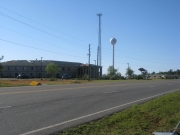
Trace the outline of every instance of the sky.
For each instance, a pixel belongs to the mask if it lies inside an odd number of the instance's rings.
[[[28,0],[0,0],[0,56],[4,55],[4,59],[1,62],[13,60],[40,60],[42,56],[44,60],[51,60],[75,62],[88,63],[88,55],[89,43],[90,45],[90,63],[94,65],[97,60],[98,37],[99,21],[97,13],[102,13],[101,22],[101,63],[103,67],[103,74],[106,74],[109,66],[112,66],[113,51],[113,47],[110,42],[110,38],[116,38],[117,42],[114,47],[114,67],[124,76],[129,63],[130,68],[134,71],[135,74],[140,74],[139,68],[145,68],[149,73],[163,71],[175,70],[180,69],[180,0]]]

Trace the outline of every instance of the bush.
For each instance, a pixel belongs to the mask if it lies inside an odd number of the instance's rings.
[[[76,79],[74,82],[75,83],[82,83]]]
[[[90,77],[86,74],[85,73],[83,77],[82,75],[82,80],[88,80],[89,78]]]
[[[110,80],[117,80],[121,79],[121,76],[117,75],[114,75],[110,77]]]
[[[116,80],[118,79],[114,76],[112,76],[111,75],[110,80]]]
[[[137,74],[136,79],[141,80],[139,79],[143,79],[143,76],[142,75],[138,75]]]
[[[50,81],[58,81],[56,80],[58,79],[53,77],[48,80]]]
[[[127,79],[123,76],[121,76],[122,81],[123,80],[125,80]]]
[[[104,73],[100,79],[107,80],[111,79],[109,78],[111,77],[105,74]]]

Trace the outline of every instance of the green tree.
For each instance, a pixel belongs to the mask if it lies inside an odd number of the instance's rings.
[[[0,72],[2,72],[5,68],[5,66],[4,68],[0,62]],[[0,59],[1,61],[4,57],[3,55]]]
[[[168,74],[174,74],[172,69],[171,68],[168,72]]]
[[[107,70],[107,77],[105,78],[108,78],[112,80],[120,79],[121,77],[121,73],[117,71],[119,70],[118,69],[114,69],[114,75],[113,72],[113,66],[109,66]]]
[[[180,70],[178,69],[177,68],[176,74],[180,75]]]
[[[118,70],[116,69],[114,69],[114,75],[113,72],[113,66],[109,66],[107,70],[108,73],[106,74],[109,76],[115,75],[116,74]]]
[[[45,71],[46,69],[47,74],[51,75],[52,78],[53,76],[53,75],[58,73],[61,69],[54,63],[51,63],[47,65]]]
[[[4,68],[0,62],[0,71],[1,73],[4,69]]]
[[[151,75],[156,74],[154,71],[151,73]]]
[[[134,73],[134,72],[129,66],[126,70],[126,75],[129,77],[127,78],[131,78]]]

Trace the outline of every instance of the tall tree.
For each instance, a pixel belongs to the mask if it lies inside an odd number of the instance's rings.
[[[171,68],[168,72],[168,74],[173,74],[173,70]]]
[[[4,69],[4,68],[0,62],[0,71],[1,73]],[[1,61],[4,57],[3,55],[0,59]]]
[[[126,75],[129,77],[127,78],[131,78],[134,73],[134,72],[129,66],[126,70]]]
[[[1,73],[4,69],[4,68],[0,62],[0,71]]]
[[[51,63],[47,65],[45,71],[46,69],[47,74],[51,75],[52,78],[53,76],[53,75],[58,73],[61,69],[54,63]]]
[[[122,73],[118,72],[118,69],[114,69],[114,75],[113,72],[113,66],[109,66],[107,70],[107,78],[111,79],[112,80],[120,79],[121,78],[121,74]]]
[[[176,74],[180,75],[180,70],[178,69],[177,68]]]
[[[114,75],[116,74],[118,70],[116,69],[114,69],[114,74],[113,73],[113,66],[109,66],[107,70],[108,73],[106,74],[111,76]]]
[[[154,71],[151,73],[151,75],[156,74]]]

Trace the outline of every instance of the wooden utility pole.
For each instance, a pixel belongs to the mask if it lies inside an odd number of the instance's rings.
[[[91,77],[90,64],[90,43],[89,46],[89,55],[88,53],[89,57],[89,82]]]

